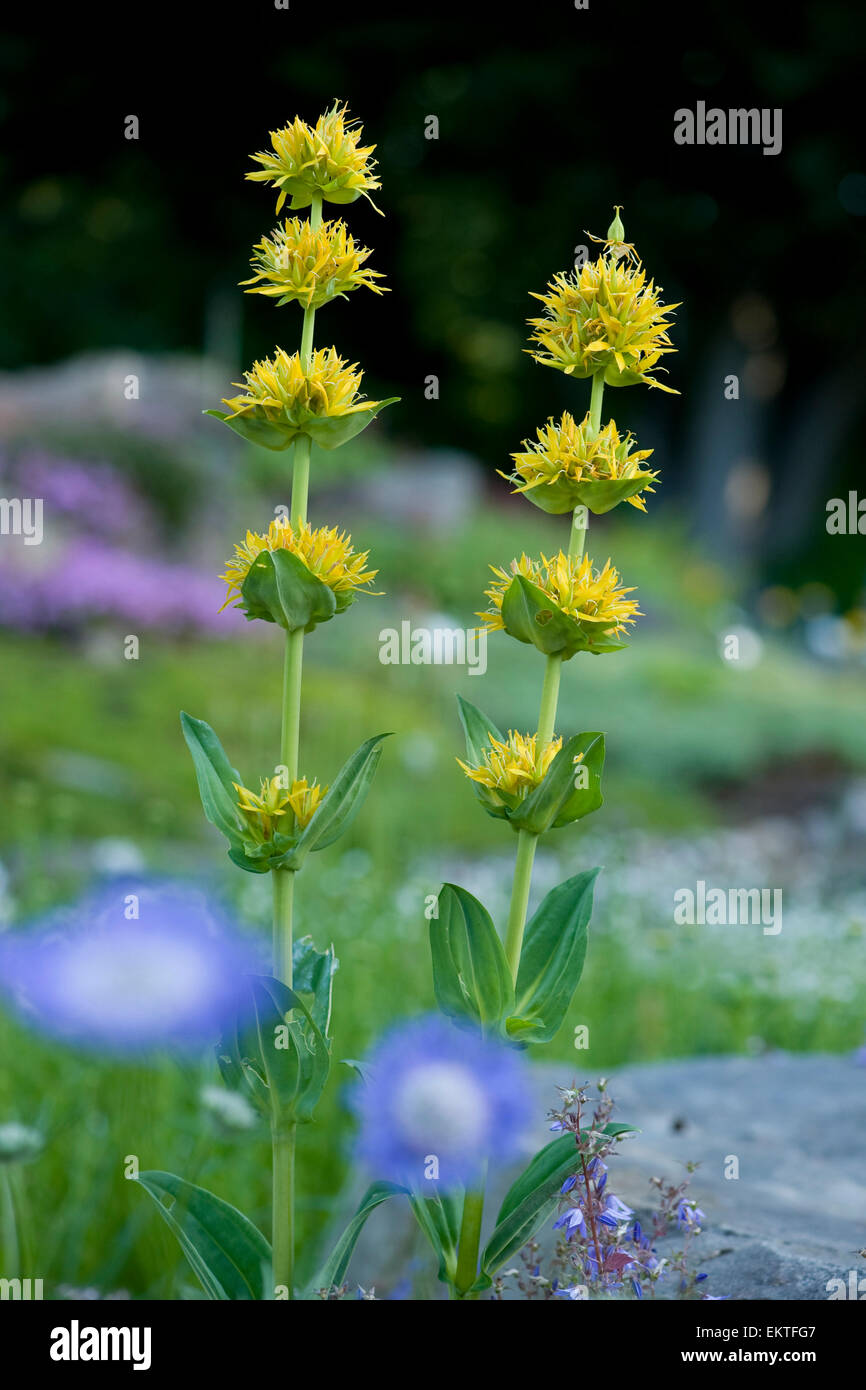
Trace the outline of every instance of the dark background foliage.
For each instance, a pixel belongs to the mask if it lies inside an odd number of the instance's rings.
[[[223,356],[232,373],[274,347],[273,307],[234,293],[247,267],[242,250],[275,223],[271,193],[243,181],[251,152],[296,111],[314,120],[326,95],[345,98],[378,142],[384,221],[365,203],[351,208],[352,230],[376,249],[372,264],[387,270],[390,295],[363,317],[345,303],[329,311],[329,327],[342,351],[363,362],[371,394],[402,393],[401,436],[472,452],[494,469],[542,417],[568,402],[569,382],[536,368],[522,352],[529,291],[569,265],[586,229],[602,235],[615,202],[624,204],[626,232],[669,299],[682,300],[670,378],[682,399],[632,391],[612,400],[620,419],[665,453],[665,496],[684,495],[698,533],[723,551],[737,525],[717,505],[738,449],[770,474],[773,507],[736,542],[757,554],[765,579],[824,578],[831,558],[843,602],[853,600],[863,579],[853,547],[829,552],[823,530],[809,523],[826,498],[856,484],[857,377],[862,370],[864,180],[860,122],[852,115],[862,61],[863,11],[824,1],[783,7],[625,5],[594,0],[584,12],[564,0],[527,7],[430,5],[393,17],[382,7],[292,2],[286,11],[259,0],[255,4],[93,11],[6,37],[2,49],[4,181],[0,250],[5,279],[0,362],[49,363],[81,349],[205,350]],[[719,107],[782,107],[784,148],[775,158],[754,147],[682,147],[673,142],[674,111],[702,100]],[[747,429],[726,429],[721,380],[753,357],[764,395],[740,412]],[[425,402],[422,383],[431,372],[440,378],[439,403]],[[140,119],[140,140],[124,140],[124,116]],[[439,140],[424,139],[426,116],[439,119]]]

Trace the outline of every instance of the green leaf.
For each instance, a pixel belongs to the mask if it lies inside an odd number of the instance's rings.
[[[539,835],[553,826],[562,826],[589,814],[602,804],[601,777],[604,762],[605,736],[597,731],[574,735],[562,746],[541,783],[507,815],[512,825]],[[574,785],[581,769],[586,769],[587,784],[585,788]],[[575,757],[583,755],[580,762],[575,766]]]
[[[337,609],[335,593],[311,571],[299,556],[285,548],[274,551],[262,551],[253,561],[242,585],[241,593],[243,609],[249,619],[261,619],[276,623],[289,632],[300,630],[309,632],[319,624],[333,617]]]
[[[498,1214],[495,1228],[482,1254],[481,1263],[482,1276],[489,1278],[528,1242],[556,1208],[562,1183],[580,1167],[580,1159],[573,1135],[563,1135],[550,1142],[538,1153],[508,1191]]]
[[[390,735],[386,733],[371,737],[357,749],[341,768],[308,824],[299,837],[296,845],[281,862],[284,867],[295,870],[299,868],[309,852],[326,848],[344,833],[360,809],[372,783],[381,754],[381,742]]]
[[[430,1199],[414,1192],[409,1195],[410,1203],[417,1222],[429,1241],[437,1257],[439,1281],[452,1283],[456,1274],[459,1234],[462,1211],[462,1203],[452,1194],[444,1193]]]
[[[617,1122],[612,1122],[605,1125],[602,1132],[607,1136],[618,1137],[622,1134],[629,1133],[640,1133],[641,1131],[636,1127],[629,1124]]]
[[[307,1298],[320,1289],[329,1289],[342,1283],[357,1241],[369,1216],[376,1207],[393,1196],[401,1195],[410,1196],[409,1189],[392,1182],[379,1181],[371,1184],[362,1198],[356,1211],[328,1257],[307,1287]]]
[[[255,413],[232,416],[215,408],[202,412],[219,420],[248,442],[275,451],[282,451],[288,448],[301,431],[295,429],[278,427],[263,417],[258,417]]]
[[[566,659],[583,645],[582,634],[578,623],[553,605],[545,592],[522,575],[516,575],[504,596],[502,606],[502,618],[506,631],[518,640],[535,646],[546,654],[561,654]]]
[[[208,1297],[213,1300],[263,1300],[271,1297],[271,1248],[264,1236],[242,1213],[219,1197],[168,1172],[149,1170],[139,1174],[137,1181],[153,1200],[162,1217],[177,1239],[185,1256]]]
[[[241,781],[239,773],[230,765],[220,742],[213,730],[206,722],[192,717],[182,711],[180,717],[185,740],[192,756],[202,805],[206,818],[227,837],[233,849],[240,849],[244,823],[237,805],[237,794],[232,783]]]
[[[293,941],[293,989],[296,994],[311,995],[310,1015],[322,1034],[327,1039],[329,1035],[332,1001],[333,978],[339,964],[332,944],[324,953],[317,950],[310,935]]]
[[[507,1033],[515,1039],[538,1042],[550,1041],[561,1026],[581,976],[586,952],[588,926],[592,910],[594,884],[600,869],[596,868],[574,876],[548,893],[526,927],[516,982],[514,1016],[507,1021]]]
[[[284,451],[298,437],[305,435],[324,450],[333,450],[362,432],[387,405],[399,402],[399,397],[364,404],[362,409],[338,416],[323,416],[309,415],[295,424],[287,420],[275,424],[256,410],[236,416],[214,409],[206,410],[204,414],[214,417],[250,443],[276,451]]]
[[[459,712],[465,735],[467,759],[470,765],[482,765],[484,750],[490,748],[490,737],[502,742],[503,736],[496,726],[476,707],[458,695]],[[472,785],[473,793],[489,815],[497,819],[506,819],[510,807],[518,803],[519,797],[498,789],[494,791],[473,780]]]
[[[599,732],[584,732],[571,741],[573,757],[580,753],[584,754],[580,763],[572,766],[573,789],[553,822],[553,828],[558,828],[581,819],[597,810],[603,804],[602,779],[605,756],[605,735]],[[586,787],[574,786],[580,768],[585,768],[588,774]]]
[[[481,763],[484,749],[489,749],[491,738],[503,742],[503,735],[498,728],[482,711],[458,694],[457,696],[459,713],[465,736],[467,761],[474,765]]]
[[[550,514],[563,514],[573,510],[579,504],[585,505],[595,516],[607,513],[621,502],[633,497],[652,480],[652,475],[645,471],[628,478],[586,480],[576,483],[561,477],[550,483],[542,484],[520,493],[535,506]]]
[[[400,398],[394,397],[366,405],[362,411],[357,411],[347,415],[331,417],[312,417],[305,422],[304,429],[318,446],[328,451],[336,449],[356,436],[366,428],[384,408],[393,403],[398,402]]]
[[[516,639],[533,645],[547,655],[560,654],[565,661],[580,651],[599,653],[623,649],[626,644],[605,635],[605,624],[588,619],[577,620],[556,607],[544,591],[522,575],[516,575],[504,594],[501,613],[505,630]]]
[[[445,883],[438,896],[438,917],[430,919],[430,938],[436,1000],[443,1013],[458,1020],[470,1019],[486,1031],[495,1031],[514,1006],[514,988],[504,951],[492,920],[483,905],[463,888]]]
[[[251,1059],[258,1071],[259,1067],[269,1090],[275,1124],[280,1127],[309,1121],[326,1083],[330,1067],[330,1051],[327,1041],[298,994],[278,980],[267,976],[253,976],[251,982],[255,1015],[256,1052]]]

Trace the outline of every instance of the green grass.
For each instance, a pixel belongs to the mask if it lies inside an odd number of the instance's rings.
[[[453,698],[457,689],[504,726],[535,727],[540,675],[536,654],[502,637],[490,641],[488,673],[476,679],[462,670],[381,666],[378,630],[436,610],[469,627],[489,555],[504,559],[514,550],[511,519],[487,515],[443,552],[437,541],[369,526],[380,567],[408,576],[403,599],[361,600],[348,617],[319,630],[307,646],[301,772],[327,782],[348,753],[374,732],[392,730],[367,806],[341,844],[311,860],[299,884],[298,932],[335,941],[341,965],[336,982],[334,1058],[358,1056],[389,1021],[433,1006],[423,903],[452,863],[509,852],[509,830],[483,815],[453,759],[462,749]],[[131,841],[151,869],[199,876],[230,898],[250,929],[268,932],[268,883],[229,866],[220,838],[204,823],[178,721],[180,707],[212,724],[249,785],[272,768],[279,717],[280,634],[270,632],[230,642],[169,642],[144,633],[139,662],[122,661],[120,639],[89,648],[4,636],[0,676],[0,796],[5,812],[1,854],[16,917],[25,918],[75,894],[105,862],[107,839]],[[753,672],[732,670],[715,653],[724,612],[718,575],[691,561],[688,602],[665,566],[624,528],[616,552],[650,615],[628,651],[603,659],[579,657],[565,668],[559,725],[564,731],[600,727],[607,733],[606,804],[595,819],[603,832],[626,837],[635,829],[673,835],[721,823],[714,783],[746,784],[768,768],[816,751],[853,770],[866,766],[861,677],[827,671],[772,643]],[[49,1137],[44,1154],[23,1171],[38,1278],[57,1284],[125,1287],[138,1296],[169,1297],[190,1280],[143,1193],[123,1177],[129,1156],[205,1184],[267,1227],[269,1146],[263,1133],[234,1138],[218,1132],[199,1106],[200,1085],[215,1076],[212,1062],[131,1067],[73,1053],[0,1016],[0,1118],[41,1124]],[[544,1056],[561,1062],[565,1079],[658,1057],[745,1050],[755,1036],[778,1048],[842,1050],[861,1040],[857,1005],[827,1007],[818,991],[810,1005],[722,978],[701,990],[690,989],[681,952],[647,978],[615,923],[594,925],[586,972],[568,1022]],[[340,1096],[352,1073],[338,1064],[314,1124],[301,1131],[299,1163],[302,1266],[309,1264],[348,1170],[351,1130]],[[544,544],[550,528],[521,515],[523,545]],[[578,1054],[572,1044],[574,1022],[589,1023],[593,1049]],[[558,831],[564,873],[582,845]]]

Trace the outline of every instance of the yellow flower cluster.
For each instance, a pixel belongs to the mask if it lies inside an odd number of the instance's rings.
[[[474,767],[458,758],[457,762],[469,779],[494,792],[504,792],[509,796],[523,798],[541,782],[562,745],[562,737],[556,737],[538,750],[536,734],[524,735],[513,730],[508,732],[506,740],[501,741],[490,735],[489,746],[483,749],[481,763]]]
[[[264,551],[288,550],[297,556],[313,574],[336,594],[361,590],[373,582],[378,571],[364,569],[370,552],[355,553],[350,537],[334,528],[313,528],[305,521],[294,527],[290,522],[274,519],[265,534],[248,531],[244,541],[235,546],[235,556],[226,564],[226,571],[221,577],[229,588],[225,606],[241,594],[243,583],[256,557]]]
[[[524,554],[507,569],[491,566],[495,579],[484,595],[490,600],[490,608],[478,614],[485,622],[489,631],[504,629],[501,610],[503,598],[517,575],[522,575],[543,592],[553,606],[579,622],[591,622],[604,634],[616,634],[633,622],[640,612],[637,602],[625,597],[635,589],[621,587],[619,574],[608,559],[603,569],[595,570],[588,555],[579,560],[561,551],[550,559],[542,555],[540,560],[534,560]]]
[[[324,221],[315,229],[308,220],[288,218],[257,245],[250,263],[256,274],[240,284],[253,287],[245,293],[264,295],[277,300],[278,306],[297,300],[306,308],[316,308],[363,285],[380,294],[386,291],[375,282],[382,277],[380,273],[363,267],[371,252],[356,243],[342,220]]]
[[[667,331],[672,325],[667,316],[679,305],[662,305],[659,291],[640,266],[620,261],[617,245],[612,251],[570,273],[557,273],[543,294],[532,294],[544,307],[543,315],[529,320],[534,348],[528,349],[536,361],[581,378],[603,372],[607,385],[622,386],[641,382],[676,394],[650,375],[663,355],[675,351]]]
[[[238,805],[256,839],[263,843],[272,839],[277,821],[290,812],[298,829],[304,829],[309,823],[328,787],[322,788],[315,782],[310,786],[305,778],[293,782],[290,790],[284,787],[279,775],[268,779],[262,779],[260,793],[256,793],[236,783],[232,783],[239,795]]]
[[[652,485],[658,474],[642,469],[641,465],[654,451],[632,449],[633,436],[629,433],[621,437],[613,420],[598,432],[592,428],[589,412],[579,425],[567,411],[556,425],[551,417],[544,427],[538,429],[536,442],[524,441],[522,450],[511,455],[517,468],[513,475],[501,474],[515,484],[515,491],[523,493],[544,485],[552,486],[561,479],[573,484],[612,480],[645,478],[641,491],[654,492]],[[639,495],[624,499],[645,512],[645,503]]]
[[[244,393],[222,400],[234,416],[259,412],[271,423],[300,427],[311,418],[340,417],[372,409],[381,403],[359,400],[357,395],[363,374],[355,363],[350,367],[333,347],[314,351],[306,371],[299,353],[290,355],[278,347],[273,357],[255,363],[251,371],[244,373],[245,383],[235,383]]]
[[[246,179],[266,183],[279,190],[277,213],[281,210],[286,198],[290,197],[292,210],[308,206],[315,195],[338,204],[352,203],[361,195],[367,196],[381,186],[373,171],[376,163],[371,157],[376,146],[362,146],[362,127],[348,116],[347,105],[336,103],[311,126],[298,118],[282,129],[270,132],[272,149],[251,156],[262,167],[247,174]]]

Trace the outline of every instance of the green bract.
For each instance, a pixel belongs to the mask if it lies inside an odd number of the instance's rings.
[[[348,413],[330,416],[317,415],[301,409],[274,419],[261,408],[233,416],[215,409],[207,410],[203,413],[218,419],[249,442],[276,451],[286,450],[295,440],[305,436],[324,450],[334,450],[361,433],[386,406],[398,402],[400,398],[395,397],[359,406]]]
[[[543,779],[532,791],[523,796],[500,789],[492,790],[477,782],[472,784],[476,795],[488,814],[495,818],[507,820],[515,830],[524,830],[537,834],[573,823],[598,809],[603,803],[601,784],[605,752],[604,733],[592,731],[579,734],[564,742]],[[458,695],[459,711],[465,734],[467,758],[472,765],[479,765],[492,737],[502,744],[504,737],[497,726],[479,709]]]
[[[343,765],[305,828],[286,834],[277,832],[263,845],[254,838],[238,806],[237,784],[241,782],[240,775],[230,764],[217,736],[207,723],[181,712],[181,720],[184,736],[193,759],[203,810],[208,819],[229,841],[229,856],[236,865],[250,872],[263,873],[273,869],[299,870],[309,852],[326,848],[343,833],[359,810],[369,790],[381,753],[381,744],[387,734],[378,735],[366,741]]]
[[[609,618],[600,621],[589,618],[576,619],[553,605],[548,595],[524,576],[517,574],[503,597],[501,613],[505,631],[520,641],[532,645],[547,655],[559,655],[566,661],[580,651],[588,651],[596,654],[623,649],[627,644],[609,637],[610,623]]]
[[[654,474],[645,471],[627,478],[586,480],[577,482],[561,477],[552,482],[521,490],[521,494],[535,506],[549,514],[562,514],[573,511],[576,506],[584,504],[593,514],[600,515],[611,510],[620,503],[636,495],[653,480]]]
[[[260,619],[278,624],[289,632],[300,630],[308,632],[346,608],[354,601],[355,593],[350,589],[335,592],[312,572],[300,557],[284,549],[276,551],[263,550],[254,560],[242,585],[240,607],[249,620]]]

